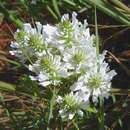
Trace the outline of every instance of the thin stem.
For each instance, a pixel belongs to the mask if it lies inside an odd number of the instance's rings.
[[[99,41],[98,30],[97,21],[97,17],[96,4],[95,7],[95,28],[96,40],[96,48],[97,58],[99,55]]]
[[[64,130],[62,121],[60,121],[60,130]]]
[[[72,121],[73,125],[75,126],[76,130],[80,130],[77,123],[73,120]]]
[[[100,69],[100,65],[98,61],[99,59],[99,42],[98,29],[97,21],[97,17],[96,4],[95,6],[95,27],[96,41],[96,52],[97,60],[97,64],[98,68],[97,69],[97,73]]]
[[[98,118],[99,124],[99,130],[104,130],[104,124],[105,120],[104,115],[104,102],[102,98],[100,98],[100,102],[99,106],[100,104],[99,113],[99,120]]]
[[[53,116],[53,109],[55,104],[55,100],[57,92],[55,88],[54,89],[52,92],[52,97],[50,101],[49,110],[49,114],[48,119],[47,123],[48,121],[48,125],[50,124],[50,121]],[[47,128],[47,130],[50,130],[49,126]]]
[[[99,115],[98,122],[99,120],[99,130],[104,130],[104,103],[102,98],[100,98],[100,102]],[[96,49],[97,59],[98,61],[99,55],[99,41],[98,30],[97,21],[97,17],[96,4],[95,6],[95,26],[96,40]],[[96,71],[99,71],[100,67],[98,62],[97,62],[98,66],[98,70]]]

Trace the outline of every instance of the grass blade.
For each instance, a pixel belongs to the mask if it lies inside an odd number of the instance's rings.
[[[114,18],[114,19],[119,21],[124,24],[129,25],[130,25],[130,21],[129,18],[114,8],[110,3],[106,1],[96,0],[87,0],[87,3],[93,5],[91,6],[95,6],[100,10],[110,16]]]
[[[57,0],[52,0],[52,3],[55,11],[59,17],[61,16],[60,11],[59,9]]]
[[[0,89],[3,90],[11,91],[15,91],[16,86],[2,81],[0,81]]]

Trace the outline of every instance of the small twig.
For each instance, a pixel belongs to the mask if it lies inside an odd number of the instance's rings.
[[[115,95],[126,95],[130,96],[130,89],[119,89],[113,88],[111,92]]]
[[[113,54],[109,51],[108,50],[108,54],[111,55],[112,58],[121,66],[123,70],[125,70],[126,73],[129,77],[130,75],[130,71],[118,58]]]
[[[98,29],[102,29],[115,28],[128,27],[130,27],[130,25],[106,25],[98,24],[97,27],[98,25]],[[92,27],[95,28],[95,25],[91,24],[89,24],[88,27]]]

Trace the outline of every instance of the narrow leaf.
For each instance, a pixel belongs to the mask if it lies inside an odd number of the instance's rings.
[[[55,11],[59,17],[61,16],[60,11],[59,9],[57,0],[52,0],[52,3]]]
[[[87,0],[86,2],[91,5],[94,6],[96,5],[97,8],[108,15],[112,17],[116,20],[119,21],[124,24],[129,25],[130,25],[130,21],[128,17],[127,17],[119,11],[113,7],[110,3],[106,1],[96,0]]]
[[[1,81],[0,82],[0,89],[3,90],[11,91],[15,91],[16,86],[9,83],[8,83]]]

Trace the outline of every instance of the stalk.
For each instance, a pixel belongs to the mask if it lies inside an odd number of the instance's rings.
[[[99,57],[99,41],[98,30],[97,21],[97,17],[96,4],[95,7],[95,28],[96,40],[96,49],[97,57]]]
[[[100,102],[99,115],[99,120],[98,118],[99,124],[99,130],[104,130],[105,119],[104,116],[104,102],[102,98],[100,98]]]
[[[47,120],[48,125],[47,130],[51,130],[49,127],[50,121],[53,116],[53,109],[55,104],[55,100],[57,92],[55,88],[54,89],[52,92],[52,97],[50,101],[49,109],[48,122]]]
[[[99,111],[99,116],[98,120],[99,124],[99,130],[104,130],[104,103],[102,98],[100,98],[100,102],[99,106],[100,104],[99,108],[100,106]],[[97,18],[96,5],[95,6],[95,26],[96,40],[96,48],[97,60],[99,59],[99,42],[98,29],[97,22]],[[98,68],[97,73],[99,71],[100,67],[98,62],[97,62],[98,66]]]
[[[80,130],[77,123],[73,120],[72,121],[73,125],[75,126],[76,130]]]

